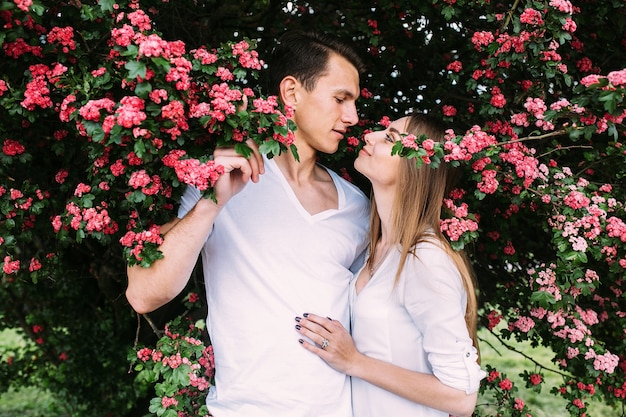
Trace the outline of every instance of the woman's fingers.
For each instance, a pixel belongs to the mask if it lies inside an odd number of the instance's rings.
[[[313,321],[303,317],[296,317],[297,324],[295,326],[297,331],[304,336],[315,343],[322,348],[326,348],[330,342],[329,341],[330,333],[321,325]]]

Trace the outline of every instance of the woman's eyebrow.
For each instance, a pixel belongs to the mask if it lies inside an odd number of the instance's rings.
[[[401,136],[401,132],[396,129],[392,127],[390,127],[389,130],[389,132],[395,134],[399,136]]]

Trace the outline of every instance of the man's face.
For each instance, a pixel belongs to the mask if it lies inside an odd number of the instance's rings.
[[[358,71],[347,59],[335,54],[331,54],[325,71],[318,79],[314,89],[306,92],[303,85],[298,84],[297,100],[294,106],[295,111],[294,120],[297,126],[296,135],[296,143],[300,153],[308,147],[315,151],[320,151],[326,153],[334,153],[337,149],[339,143],[344,136],[348,127],[358,123],[358,116],[355,103],[360,93]]]

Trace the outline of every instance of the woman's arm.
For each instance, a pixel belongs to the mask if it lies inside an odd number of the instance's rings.
[[[363,380],[411,401],[461,417],[469,416],[473,413],[477,399],[477,393],[467,394],[463,391],[444,384],[431,374],[416,372],[364,355],[357,350],[350,335],[340,322],[308,313],[306,317],[296,318],[297,323],[296,328],[298,332],[316,343],[312,344],[300,338],[300,342],[304,348],[317,355],[338,371]],[[323,349],[320,347],[325,338],[328,342],[328,346]]]

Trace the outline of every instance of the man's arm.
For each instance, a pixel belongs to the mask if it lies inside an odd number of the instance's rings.
[[[136,265],[127,267],[128,281],[126,296],[133,309],[142,314],[153,311],[175,298],[185,287],[194,268],[201,250],[212,229],[214,221],[223,206],[251,180],[256,183],[264,170],[262,158],[254,146],[254,154],[248,159],[239,155],[232,149],[216,149],[214,155],[215,163],[224,166],[224,172],[213,187],[218,204],[209,199],[201,198],[187,215],[181,219],[174,219],[160,228],[165,240],[159,247],[164,256],[147,268]]]
[[[185,287],[195,266],[200,252],[210,233],[215,218],[221,208],[209,200],[201,199],[191,211],[182,219],[177,218],[162,226],[161,231],[164,235],[164,240],[159,249],[163,254],[163,258],[156,261],[148,268],[137,265],[127,267],[128,281],[126,297],[135,311],[142,314],[150,312],[162,306],[177,296]]]

